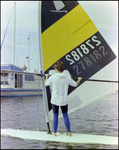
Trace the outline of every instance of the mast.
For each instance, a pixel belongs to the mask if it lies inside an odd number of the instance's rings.
[[[30,71],[30,34],[28,38],[27,37],[28,41],[28,71]]]
[[[42,72],[40,73],[44,75],[43,60],[43,59],[42,55],[43,57],[42,52],[42,46],[41,31],[41,2],[43,1],[38,1],[38,26],[39,40],[39,54],[40,64]],[[47,125],[48,129],[48,134],[51,134],[50,125],[50,121],[48,112],[48,108],[47,97],[45,83],[45,76],[42,76],[41,78],[42,84],[41,82],[42,85],[43,99],[45,112]]]
[[[15,64],[15,41],[16,29],[16,2],[14,2],[14,66]]]

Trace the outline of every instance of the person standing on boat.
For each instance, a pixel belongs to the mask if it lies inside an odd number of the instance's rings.
[[[63,115],[64,121],[68,134],[69,138],[72,135],[70,131],[70,123],[68,115],[68,103],[67,99],[68,89],[69,85],[74,87],[78,86],[82,78],[80,77],[79,76],[77,81],[78,82],[76,82],[68,76],[63,72],[64,70],[64,63],[60,61],[59,61],[55,63],[53,67],[54,67],[55,71],[55,74],[49,77],[49,74],[45,74],[46,78],[45,82],[45,86],[50,86],[52,90],[51,99],[52,108],[53,112],[53,131],[54,131],[53,135],[56,136],[56,134],[58,126],[58,117],[59,107],[60,105]]]

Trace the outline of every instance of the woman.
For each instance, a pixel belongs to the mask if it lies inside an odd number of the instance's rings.
[[[63,114],[64,120],[65,125],[68,133],[68,136],[71,137],[72,133],[71,135],[70,128],[70,123],[68,115],[68,103],[67,99],[68,89],[69,85],[74,87],[78,86],[82,78],[80,77],[78,77],[77,83],[63,72],[64,70],[64,63],[60,61],[59,61],[55,63],[53,67],[54,67],[55,71],[55,74],[49,77],[49,74],[45,74],[46,78],[45,82],[45,86],[50,86],[52,91],[51,92],[51,101],[53,113],[53,131],[54,131],[53,135],[56,136],[57,129],[58,125],[58,117],[59,107],[60,105]]]

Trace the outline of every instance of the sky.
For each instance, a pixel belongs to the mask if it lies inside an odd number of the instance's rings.
[[[12,11],[14,4],[14,2],[16,2],[16,33],[15,60],[15,65],[22,67],[25,65],[28,66],[28,59],[26,58],[28,55],[29,45],[30,43],[30,55],[29,53],[30,61],[30,72],[34,72],[34,69],[40,71],[39,51],[38,34],[38,1],[5,1],[1,1],[1,44],[6,30],[7,29],[6,36],[5,37],[4,42],[1,49],[1,64],[11,63],[14,64],[14,11]],[[117,56],[118,58],[118,1],[78,1],[91,19],[101,34],[112,49]],[[9,19],[10,17],[10,20],[8,27],[8,29],[7,26]],[[10,16],[11,12],[12,12],[11,19]],[[30,37],[30,39],[26,38]]]

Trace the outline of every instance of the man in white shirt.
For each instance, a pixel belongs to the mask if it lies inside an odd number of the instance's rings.
[[[80,77],[78,77],[77,83],[63,72],[64,70],[64,63],[60,61],[59,61],[54,64],[54,68],[56,73],[53,75],[49,77],[49,74],[45,74],[46,78],[45,82],[45,86],[50,86],[51,90],[51,101],[53,112],[53,131],[54,131],[53,135],[56,136],[57,129],[58,125],[58,115],[59,107],[60,105],[63,115],[65,124],[68,134],[69,138],[72,135],[70,131],[70,123],[68,115],[68,103],[67,99],[68,89],[69,85],[74,87],[78,86],[82,78]]]

